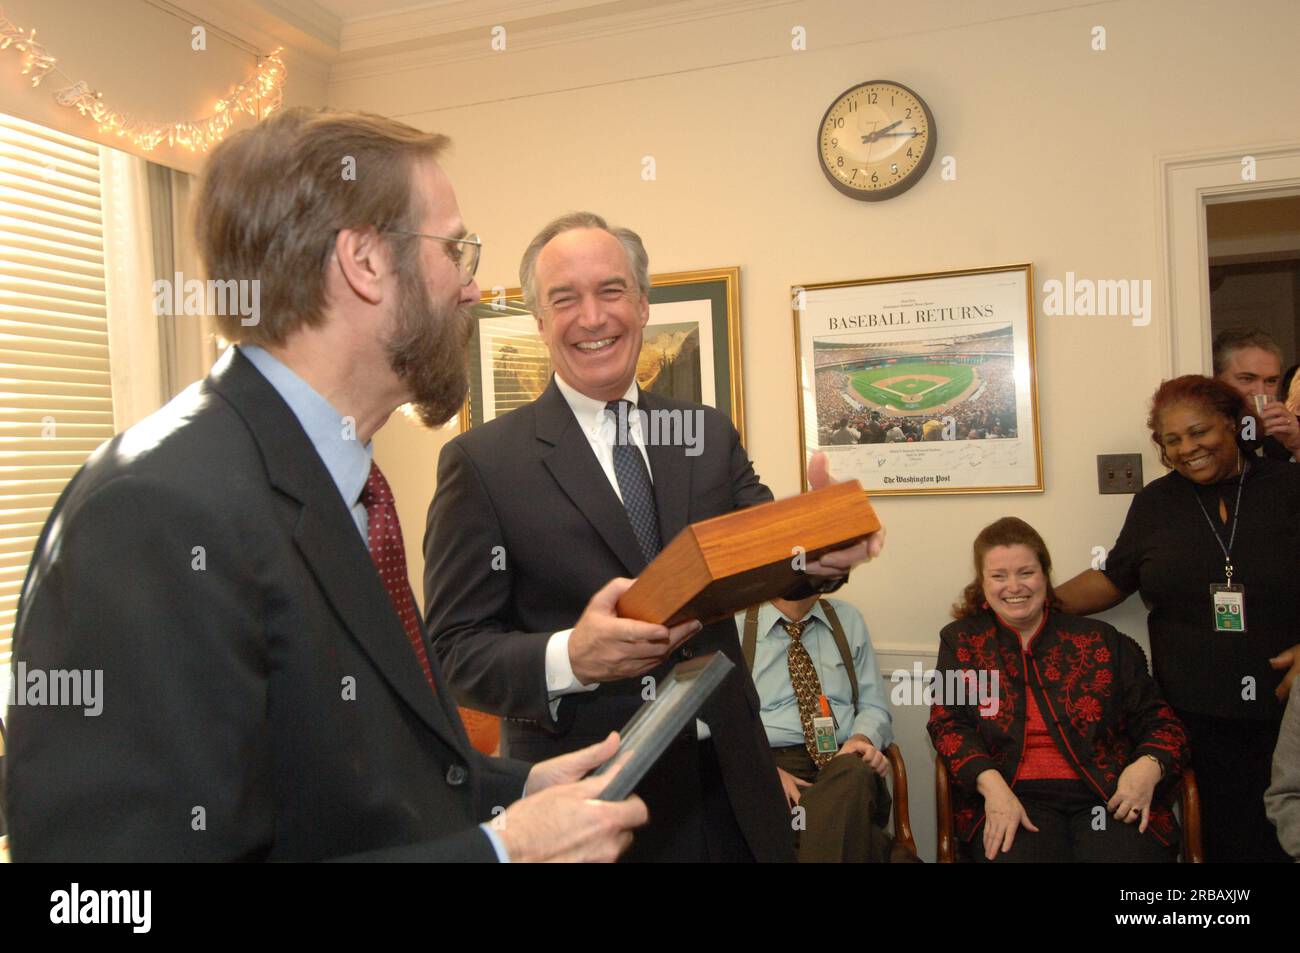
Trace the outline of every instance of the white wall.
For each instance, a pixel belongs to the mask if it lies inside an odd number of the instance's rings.
[[[1167,320],[1156,230],[1155,160],[1158,155],[1296,137],[1300,103],[1300,68],[1293,48],[1300,8],[1289,0],[1153,0],[1079,5],[920,2],[867,17],[852,3],[755,4],[749,12],[552,44],[514,38],[506,53],[461,49],[441,63],[397,70],[413,58],[347,66],[331,78],[330,105],[382,111],[453,136],[456,148],[447,163],[468,223],[487,238],[480,284],[515,286],[518,257],[536,228],[566,209],[590,208],[642,232],[656,272],[740,264],[748,441],[757,469],[779,496],[798,491],[800,475],[794,353],[787,290],[793,284],[1032,260],[1037,284],[1071,270],[1080,276],[1152,279],[1158,308],[1149,328],[1106,318],[1038,318],[1038,372],[1046,493],[876,499],[891,536],[885,557],[855,574],[844,595],[863,607],[879,647],[930,654],[949,605],[969,575],[969,544],[980,527],[1003,514],[1018,514],[1038,527],[1053,549],[1059,580],[1089,566],[1092,547],[1112,545],[1130,498],[1096,494],[1094,456],[1104,452],[1142,451],[1147,479],[1163,474],[1144,429],[1145,405],[1160,378],[1159,325]],[[923,95],[937,115],[939,154],[957,158],[957,180],[941,181],[938,161],[917,188],[885,204],[855,203],[831,189],[815,165],[814,136],[822,112],[839,91],[872,77],[898,79]],[[434,486],[430,443],[409,443],[395,427],[379,450],[382,465],[424,492],[402,503],[410,550]],[[1126,631],[1145,638],[1144,613],[1135,598],[1110,616]],[[808,51],[789,49],[793,25],[807,27]],[[641,181],[641,158],[655,156],[658,180]],[[1089,46],[1095,25],[1106,28],[1107,51]]]

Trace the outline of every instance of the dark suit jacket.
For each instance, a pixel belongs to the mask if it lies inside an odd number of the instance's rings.
[[[1262,449],[1262,456],[1282,462],[1290,462],[1292,454],[1281,442],[1271,435],[1266,435],[1254,445]]]
[[[102,669],[103,713],[87,718],[77,707],[11,707],[7,795],[14,860],[311,860],[361,855],[358,859],[494,860],[491,844],[477,824],[521,794],[527,766],[483,758],[471,751],[436,664],[440,693],[431,693],[369,553],[330,475],[286,403],[245,357],[232,348],[201,383],[98,450],[63,493],[38,543],[17,618],[14,659],[29,669]]]
[[[425,540],[428,626],[447,676],[464,704],[504,716],[503,751],[527,759],[549,757],[603,739],[609,731],[621,728],[642,703],[642,679],[605,683],[592,692],[567,695],[560,701],[558,723],[550,717],[545,676],[545,648],[551,634],[575,625],[591,596],[614,576],[637,576],[645,566],[628,517],[554,380],[538,400],[455,438],[442,451]],[[679,660],[707,651],[724,651],[737,665],[701,712],[713,738],[727,797],[750,851],[760,860],[793,860],[789,817],[759,717],[759,701],[743,662],[735,625],[730,618],[706,627],[652,675],[661,680]],[[703,410],[702,454],[692,457],[682,447],[648,446],[662,539],[668,543],[686,524],[773,499],[758,479],[730,421],[715,409],[641,392],[641,409]],[[670,830],[672,818],[704,794],[692,743],[675,746],[637,789],[650,807],[651,825],[637,833],[637,847],[651,857],[672,858],[699,848],[688,831]]]

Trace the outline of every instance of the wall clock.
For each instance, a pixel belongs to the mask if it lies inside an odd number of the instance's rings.
[[[923,176],[936,151],[937,130],[933,114],[920,96],[902,84],[885,80],[873,80],[850,88],[835,99],[824,114],[817,135],[818,158],[823,172],[834,187],[847,196],[861,201],[879,201],[894,197],[912,187]]]

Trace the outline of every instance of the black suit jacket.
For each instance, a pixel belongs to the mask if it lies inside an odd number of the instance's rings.
[[[625,510],[554,380],[538,400],[455,438],[442,451],[425,540],[428,627],[447,675],[464,704],[504,716],[503,751],[529,760],[553,756],[598,741],[625,723],[643,702],[641,678],[604,684],[592,692],[567,695],[560,702],[557,722],[549,714],[544,651],[552,633],[574,626],[591,596],[614,576],[636,577],[646,565]],[[793,860],[789,817],[759,717],[759,700],[743,663],[735,625],[730,618],[706,627],[667,663],[649,674],[661,680],[679,660],[717,649],[737,664],[700,715],[711,731],[727,798],[749,849],[760,860]],[[702,454],[691,457],[679,446],[647,446],[662,537],[666,544],[687,524],[773,499],[758,479],[730,421],[715,409],[641,392],[642,410],[703,411]],[[662,859],[692,855],[691,831],[669,829],[693,801],[706,796],[691,744],[676,745],[637,789],[650,806],[651,825],[636,834],[639,854]]]
[[[1262,449],[1262,456],[1282,462],[1291,462],[1292,454],[1281,442],[1271,435],[1266,435],[1254,445]]]
[[[244,356],[231,348],[208,378],[98,450],[63,493],[39,540],[16,620],[15,661],[33,669],[100,669],[103,673],[102,714],[89,718],[73,707],[11,707],[7,793],[14,860],[311,860],[361,855],[356,859],[494,860],[491,844],[477,824],[521,794],[527,766],[483,758],[471,750],[436,664],[439,694],[432,694],[357,528],[326,468],[287,404]]]

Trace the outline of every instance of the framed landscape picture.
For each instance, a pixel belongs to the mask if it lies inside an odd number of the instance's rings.
[[[637,382],[644,390],[712,406],[728,414],[744,440],[738,267],[651,275],[650,309],[637,368]],[[486,293],[474,310],[476,321],[469,345],[470,391],[461,415],[461,430],[483,423],[537,398],[550,382],[551,364],[534,315],[524,307],[520,289],[510,289],[496,296]]]
[[[808,459],[818,450],[829,454],[831,470],[839,479],[857,478],[871,495],[1043,491],[1035,373],[1032,265],[1019,265],[797,286],[791,290],[796,340],[802,459],[805,487]]]

